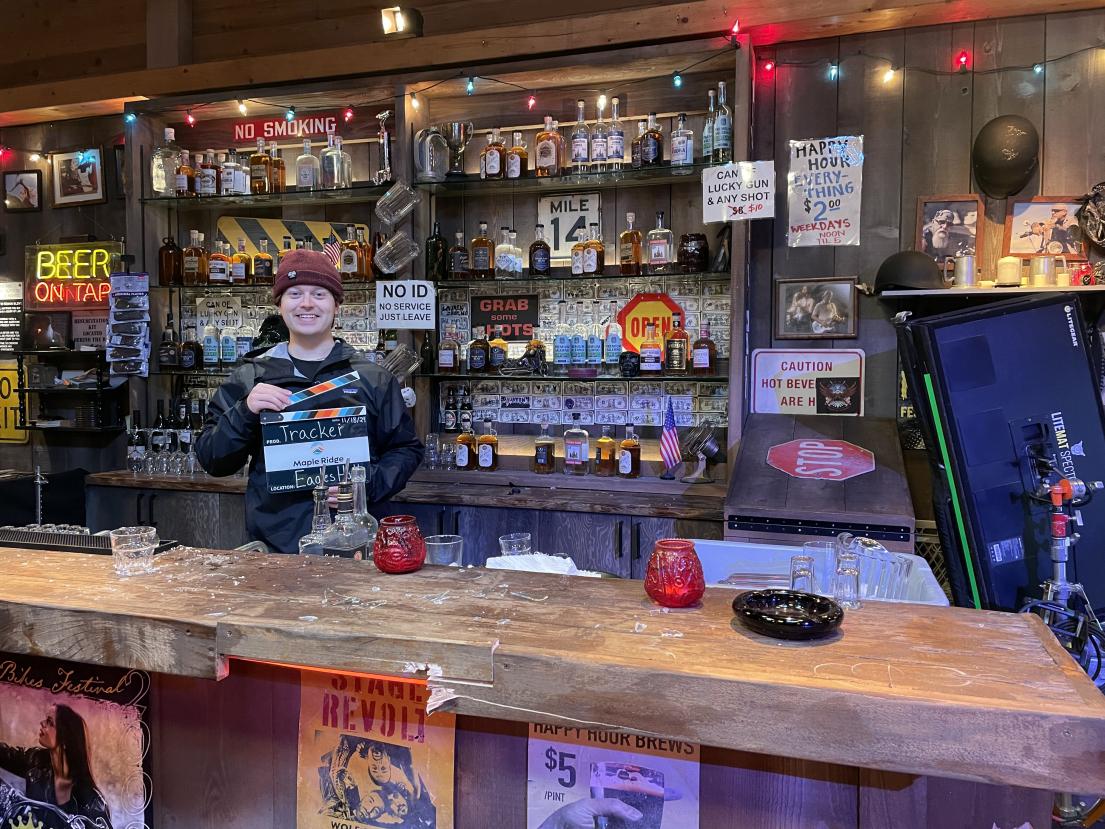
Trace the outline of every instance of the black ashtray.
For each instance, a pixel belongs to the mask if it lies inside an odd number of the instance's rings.
[[[839,627],[844,615],[842,607],[831,599],[813,594],[786,589],[766,589],[742,593],[733,600],[732,607],[738,618],[749,628],[758,633],[775,638],[791,640],[809,640],[828,636]]]

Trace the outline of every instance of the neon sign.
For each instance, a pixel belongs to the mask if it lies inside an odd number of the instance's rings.
[[[25,252],[25,308],[30,309],[83,309],[107,306],[110,289],[109,277],[115,256],[122,253],[122,245],[116,242],[96,242],[54,245],[28,246]]]

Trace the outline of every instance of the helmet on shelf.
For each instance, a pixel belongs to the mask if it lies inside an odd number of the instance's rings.
[[[879,267],[875,281],[874,290],[876,294],[881,293],[886,290],[917,290],[940,289],[946,287],[943,277],[935,260],[929,256],[918,251],[903,251],[890,255]]]

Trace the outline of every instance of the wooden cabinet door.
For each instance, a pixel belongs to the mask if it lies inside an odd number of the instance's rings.
[[[86,523],[93,533],[113,529],[123,526],[141,525],[145,519],[145,508],[149,493],[141,490],[130,488],[95,486],[88,486],[86,490]]]
[[[389,515],[413,515],[423,536],[437,535],[451,532],[452,520],[448,514],[449,507],[438,504],[426,504],[395,502],[386,502],[370,505],[369,510],[377,520]]]
[[[182,544],[201,548],[222,549],[225,545],[221,524],[220,494],[214,493],[157,490],[147,493],[145,523],[158,529],[158,538],[175,540]],[[237,517],[244,536],[244,510]],[[236,517],[228,515],[228,520]]]
[[[549,554],[570,556],[580,569],[600,571],[625,578],[630,576],[630,563],[627,553],[629,522],[626,517],[582,512],[542,511],[540,515],[540,550]]]
[[[537,510],[484,507],[448,507],[445,532],[461,535],[464,539],[463,565],[482,566],[488,558],[500,555],[499,537],[508,533],[531,532],[534,550],[548,552],[541,544],[539,529],[539,517],[544,515]]]

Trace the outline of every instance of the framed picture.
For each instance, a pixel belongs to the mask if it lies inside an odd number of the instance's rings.
[[[98,147],[65,152],[57,152],[52,155],[52,174],[53,208],[103,203],[106,201],[104,172],[102,154],[102,149]]]
[[[917,215],[916,250],[931,256],[943,266],[947,263],[945,258],[966,255],[982,256],[983,238],[978,235],[979,220],[984,214],[983,202],[977,195],[936,195],[919,197]]]
[[[856,277],[832,277],[828,278],[784,279],[775,280],[774,339],[843,339],[857,337]]]
[[[1045,256],[1064,256],[1081,260],[1087,257],[1084,242],[1076,215],[1081,206],[1081,201],[1073,197],[1054,197],[1041,196],[1028,199],[1010,201],[1005,223],[1003,254],[1026,258]]]
[[[4,206],[6,212],[31,212],[40,211],[42,206],[42,175],[40,170],[20,170],[18,171],[5,171],[3,175],[4,193]]]

